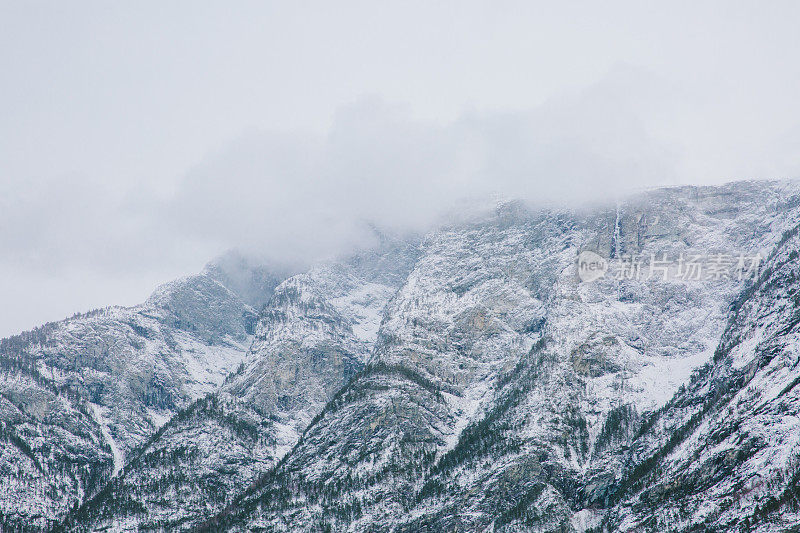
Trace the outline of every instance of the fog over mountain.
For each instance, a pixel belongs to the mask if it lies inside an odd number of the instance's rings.
[[[0,533],[176,532],[367,533],[781,533],[800,530],[800,31],[797,1],[395,1],[289,2],[284,1],[0,1]]]
[[[569,3],[557,6],[543,2],[368,4],[357,2],[287,6],[248,1],[234,9],[208,2],[139,3],[135,6],[86,1],[65,5],[59,2],[5,3],[0,7],[0,177],[0,300],[0,333],[6,334],[89,307],[141,301],[157,283],[198,270],[210,257],[236,246],[275,260],[308,261],[363,244],[365,223],[402,230],[425,228],[464,198],[484,197],[488,191],[538,202],[572,202],[652,185],[717,183],[742,178],[786,178],[799,173],[800,107],[793,91],[800,83],[796,2],[680,2],[657,6],[637,2]]]
[[[800,518],[800,360],[797,349],[800,320],[800,180],[761,181],[659,188],[580,208],[531,207],[520,201],[490,200],[491,208],[470,207],[426,232],[399,234],[372,229],[373,247],[304,266],[280,267],[231,252],[210,262],[198,273],[162,285],[142,304],[83,313],[0,341],[0,530],[19,532],[151,531],[532,532],[790,531]],[[588,250],[609,268],[588,278],[579,260]]]

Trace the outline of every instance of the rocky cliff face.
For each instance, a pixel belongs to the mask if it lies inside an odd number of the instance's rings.
[[[98,490],[111,475],[114,468],[113,452],[89,404],[70,391],[55,385],[36,370],[36,361],[21,354],[4,353],[0,359],[0,472],[3,490],[0,496],[0,531],[36,531],[45,529],[83,498]]]
[[[6,525],[35,529],[48,525],[94,492],[124,465],[131,450],[142,444],[179,410],[216,389],[227,375],[241,363],[254,331],[257,314],[244,300],[260,298],[258,292],[271,294],[276,280],[259,272],[242,272],[212,263],[203,274],[182,279],[160,287],[144,304],[130,308],[109,308],[81,315],[3,340],[0,346],[3,367],[2,398],[4,408],[0,419],[5,437],[4,454],[14,457],[2,463],[3,485],[13,489],[0,497],[0,513],[6,518]],[[224,273],[230,277],[262,278],[263,283],[253,283],[250,293],[235,292],[216,280]]]
[[[626,453],[651,414],[666,404],[694,369],[711,360],[728,319],[728,307],[744,284],[733,277],[694,280],[668,275],[581,283],[575,273],[575,256],[587,247],[605,254],[619,271],[627,257],[735,256],[773,247],[784,229],[797,220],[797,197],[792,185],[739,184],[725,188],[689,188],[650,192],[610,209],[579,213],[529,212],[511,203],[487,219],[430,234],[412,273],[389,304],[369,365],[336,395],[281,464],[243,494],[208,527],[241,530],[369,530],[448,531],[585,529],[599,526],[618,496],[620,480],[629,475],[637,460]]]
[[[605,522],[615,529],[657,531],[665,529],[728,531],[735,530],[784,531],[800,523],[800,393],[799,339],[800,309],[800,274],[798,226],[788,231],[767,262],[761,276],[732,303],[727,326],[711,361],[695,372],[689,385],[681,389],[669,403],[646,420],[632,444],[629,460],[633,467],[627,474],[617,492],[618,504]]]
[[[376,338],[385,306],[417,258],[417,247],[414,238],[407,240],[385,239],[376,249],[322,264],[279,284],[262,310],[251,348],[237,370],[228,376],[217,392],[180,413],[151,439],[108,487],[71,516],[64,529],[110,528],[122,531],[187,529],[198,524],[231,503],[231,498],[268,471],[294,446],[303,430],[336,391],[363,367]]]
[[[274,285],[258,299],[245,297],[251,278],[204,272],[210,286],[184,281],[156,293],[147,304],[150,332],[170,324],[170,333],[237,356],[215,355],[211,371],[157,359],[176,401],[142,405],[139,418],[113,414],[137,395],[141,361],[113,375],[126,376],[107,401],[83,388],[71,409],[84,415],[88,438],[101,443],[92,459],[99,473],[113,468],[115,452],[105,435],[127,442],[125,467],[108,483],[86,479],[69,502],[84,501],[61,525],[65,530],[404,531],[644,531],[748,528],[772,532],[789,525],[797,512],[797,338],[797,225],[800,221],[800,185],[795,182],[760,182],[647,191],[614,205],[571,210],[534,210],[511,201],[489,213],[439,228],[421,239],[384,239],[377,249],[321,264]],[[588,282],[575,259],[588,250],[601,259],[607,275]],[[136,430],[157,408],[171,420]],[[765,256],[756,276],[751,270],[758,253]],[[253,305],[261,310],[253,328]],[[101,367],[102,357],[85,368]]]

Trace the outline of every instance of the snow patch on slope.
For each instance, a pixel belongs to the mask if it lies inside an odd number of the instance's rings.
[[[351,321],[353,334],[360,341],[373,343],[376,339],[383,315],[383,311],[387,302],[396,291],[395,288],[375,283],[365,283],[364,285],[340,297],[331,299],[330,302],[339,313]]]
[[[101,428],[101,432],[105,440],[109,445],[111,449],[113,458],[113,470],[112,477],[115,477],[124,465],[124,455],[110,432],[108,422],[103,413],[104,408],[96,404],[89,402],[95,419]]]

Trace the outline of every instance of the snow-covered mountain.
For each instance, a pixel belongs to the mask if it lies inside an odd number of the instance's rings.
[[[215,262],[203,274],[160,289],[144,306],[97,315],[114,324],[103,337],[125,361],[97,353],[96,342],[63,340],[52,354],[30,341],[8,383],[43,382],[72,433],[44,434],[54,430],[35,409],[17,409],[36,419],[37,443],[57,442],[54,453],[7,446],[53,494],[72,494],[65,500],[17,489],[48,522],[66,517],[59,529],[80,531],[193,530],[222,531],[680,531],[747,529],[778,532],[798,521],[800,379],[797,336],[800,182],[742,182],[719,187],[683,187],[647,191],[609,205],[567,210],[532,209],[516,201],[435,229],[422,238],[385,238],[374,249],[320,264],[291,276],[230,260]],[[58,465],[68,438],[85,440],[93,477],[78,472],[51,477],[49,466],[38,471],[29,455]],[[600,258],[607,275],[587,281],[576,259],[588,251]],[[167,384],[168,398],[141,376],[143,368]],[[131,323],[150,333],[137,351],[129,340],[141,337]],[[97,394],[89,377],[106,372],[107,380]],[[167,351],[167,331],[177,347]]]
[[[179,410],[216,389],[228,374],[242,362],[254,332],[258,314],[247,302],[265,301],[285,274],[252,266],[234,253],[209,264],[203,273],[172,282],[158,288],[144,304],[129,308],[116,307],[98,310],[44,326],[0,342],[0,400],[3,406],[0,416],[4,442],[0,476],[6,489],[0,496],[0,520],[6,528],[41,529],[84,500],[117,473],[133,449],[142,444]],[[229,279],[249,279],[251,284],[223,285]]]
[[[621,480],[614,499],[620,501],[604,522],[614,529],[660,531],[667,529],[731,531],[791,531],[800,524],[800,359],[800,263],[800,225],[787,231],[767,262],[761,276],[736,299],[731,307],[727,326],[711,361],[695,372],[689,385],[681,389],[668,404],[645,419],[626,459],[635,466]]]
[[[110,485],[71,516],[64,529],[107,528],[132,531],[189,528],[216,514],[239,492],[267,472],[296,444],[303,430],[336,391],[363,367],[376,338],[384,307],[417,258],[417,245],[414,240],[386,239],[375,249],[314,267],[279,284],[262,310],[252,346],[241,366],[227,378],[215,394],[182,411],[149,441]]]
[[[649,414],[664,406],[696,369],[711,360],[728,319],[728,307],[746,283],[730,276],[704,281],[658,276],[581,283],[576,273],[576,255],[586,247],[601,253],[615,266],[628,255],[649,257],[731,256],[750,254],[773,248],[784,230],[798,222],[797,185],[757,183],[714,188],[682,188],[647,192],[610,208],[574,212],[530,211],[517,204],[507,204],[485,219],[440,230],[428,236],[413,271],[388,306],[368,367],[334,397],[279,466],[250,488],[212,522],[209,529],[334,530],[482,531],[488,528],[518,530],[586,529],[601,524],[622,479],[631,466],[626,451]]]

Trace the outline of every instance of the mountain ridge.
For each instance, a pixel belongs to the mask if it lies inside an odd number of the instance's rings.
[[[791,484],[796,473],[784,453],[788,440],[752,448],[775,454],[774,486],[723,510],[707,511],[702,522],[688,520],[655,472],[670,472],[670,479],[685,479],[679,490],[713,506],[731,497],[722,488],[741,484],[750,457],[732,455],[723,477],[697,486],[679,473],[692,468],[673,453],[702,440],[707,422],[725,426],[723,419],[697,417],[721,390],[738,390],[743,412],[758,398],[770,398],[767,385],[780,388],[775,408],[798,414],[796,375],[747,362],[762,343],[784,351],[769,360],[792,361],[792,307],[787,303],[777,315],[746,310],[795,297],[796,226],[800,220],[800,182],[739,182],[717,187],[681,187],[644,191],[613,204],[575,209],[538,209],[513,201],[501,202],[494,210],[445,224],[422,236],[380,238],[377,247],[311,266],[306,271],[275,273],[236,256],[154,293],[148,309],[163,309],[131,324],[153,333],[167,324],[183,350],[195,349],[192,361],[201,361],[196,341],[208,355],[226,344],[235,358],[215,372],[214,382],[186,373],[171,391],[194,384],[196,395],[184,394],[158,428],[144,431],[123,450],[129,455],[122,469],[105,437],[101,404],[88,405],[101,481],[42,523],[66,531],[202,530],[209,531],[552,531],[644,530],[745,527],[772,532],[796,497]],[[697,256],[708,260],[762,255],[768,269],[756,284],[728,275],[695,280],[686,277],[684,259]],[[608,262],[607,276],[587,283],[580,280],[576,259],[582,250],[592,250]],[[742,426],[763,440],[771,434],[741,414]],[[765,389],[754,392],[733,377],[750,373]],[[245,265],[231,275],[219,274],[220,265]],[[653,263],[661,257],[672,260],[654,276]],[[751,339],[724,349],[732,334]],[[257,296],[247,292],[259,284],[267,288]]]

